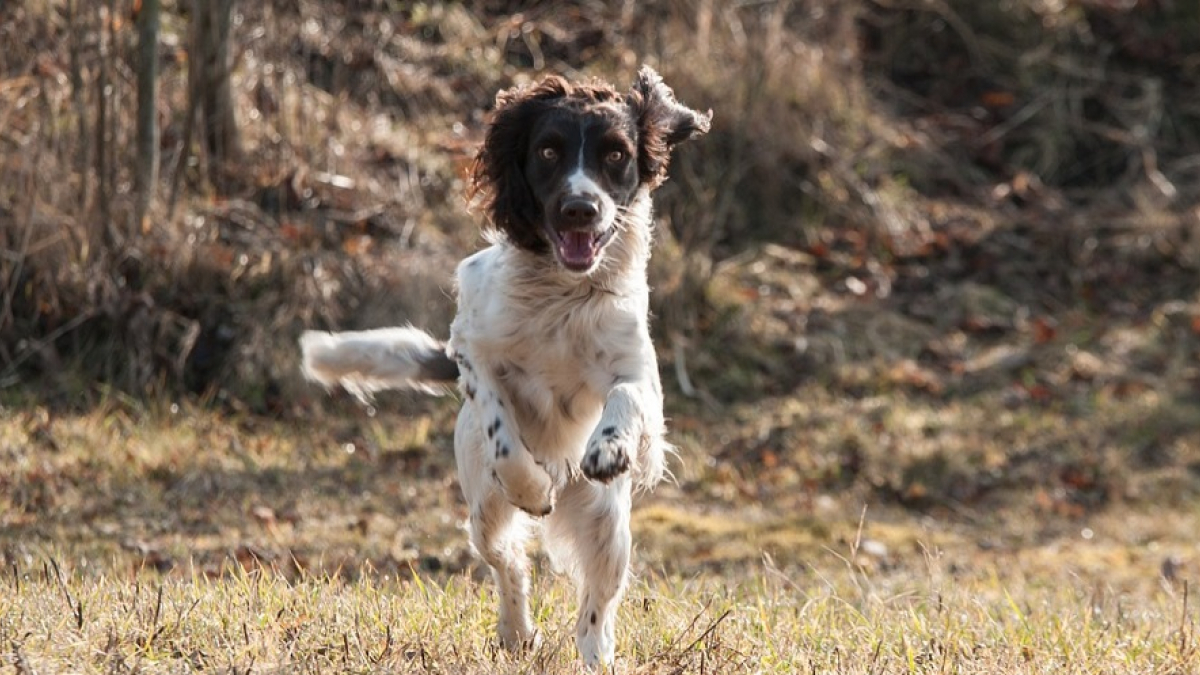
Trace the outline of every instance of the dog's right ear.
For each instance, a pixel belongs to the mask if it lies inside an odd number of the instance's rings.
[[[514,244],[527,250],[540,251],[548,245],[540,233],[541,209],[525,178],[524,169],[533,122],[551,100],[565,96],[567,82],[552,75],[533,87],[517,87],[498,92],[482,146],[475,159],[471,172],[470,196],[482,193],[487,214],[493,226],[502,232]]]

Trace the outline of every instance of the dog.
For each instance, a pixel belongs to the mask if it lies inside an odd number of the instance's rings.
[[[627,93],[597,81],[574,83],[557,76],[499,93],[470,176],[472,193],[480,197],[491,224],[486,236],[490,246],[466,258],[457,268],[457,312],[446,344],[413,327],[337,333],[306,332],[300,339],[305,376],[328,387],[340,385],[363,398],[386,388],[434,389],[456,381],[464,399],[455,429],[454,448],[461,487],[470,511],[469,532],[474,549],[491,568],[499,592],[498,633],[501,644],[511,650],[531,646],[536,636],[528,608],[529,564],[524,545],[539,520],[553,565],[571,572],[580,590],[575,642],[583,662],[593,667],[614,662],[616,609],[626,587],[631,549],[630,514],[633,489],[651,489],[664,477],[666,456],[674,450],[664,438],[663,394],[649,328],[647,267],[653,236],[651,193],[664,182],[673,147],[709,131],[712,115],[683,106],[653,68],[643,66]]]

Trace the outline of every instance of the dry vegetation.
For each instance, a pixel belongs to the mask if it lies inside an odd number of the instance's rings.
[[[1191,1],[685,1],[642,3],[391,2],[238,2],[234,83],[244,158],[211,173],[204,153],[183,153],[187,35],[186,3],[163,2],[162,169],[152,228],[132,225],[134,40],[128,1],[36,0],[0,12],[0,447],[0,670],[7,672],[573,672],[568,588],[539,565],[541,650],[513,659],[489,642],[493,594],[466,548],[448,441],[456,402],[395,394],[368,411],[299,382],[294,338],[304,327],[353,328],[409,322],[445,331],[452,264],[481,241],[461,183],[494,91],[546,71],[627,81],[640,61],[655,64],[685,102],[716,111],[712,134],[681,152],[658,199],[661,240],[653,264],[657,337],[679,457],[676,481],[638,503],[637,575],[618,635],[623,672],[1196,672],[1194,581],[1200,568],[1200,369],[1200,12]]]

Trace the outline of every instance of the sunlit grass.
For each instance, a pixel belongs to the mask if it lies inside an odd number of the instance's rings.
[[[833,567],[799,581],[760,565],[727,575],[648,576],[635,581],[621,609],[617,671],[644,673],[705,672],[787,673],[814,672],[1146,673],[1191,672],[1200,665],[1194,642],[1197,613],[1184,594],[1149,591],[1143,595],[1111,595],[1066,582],[996,573],[966,580],[937,579],[905,572],[872,577],[851,569]],[[191,669],[224,672],[440,672],[469,673],[578,672],[570,634],[573,599],[561,578],[537,579],[535,613],[543,634],[539,648],[516,656],[497,650],[492,634],[495,620],[491,588],[463,576],[357,574],[355,580],[306,576],[290,580],[266,570],[235,570],[220,576],[163,577],[147,573],[94,575],[58,562],[59,554],[46,550],[29,565],[15,565],[5,576],[0,604],[0,628],[8,664],[19,672],[178,672]]]
[[[410,418],[348,415],[308,429],[256,419],[235,420],[194,406],[151,412],[112,402],[87,414],[57,414],[35,407],[10,411],[0,426],[0,449],[9,468],[0,517],[0,658],[17,673],[90,672],[311,672],[578,673],[573,641],[575,591],[536,554],[533,610],[542,638],[536,651],[514,655],[499,650],[494,639],[495,596],[485,569],[468,555],[443,418],[453,406]],[[723,501],[704,498],[721,477],[704,468],[640,501],[634,515],[636,576],[620,611],[618,673],[961,672],[998,673],[1190,672],[1200,666],[1192,636],[1198,616],[1190,592],[1195,515],[1188,510],[1113,508],[1080,520],[1039,512],[1035,501],[1015,499],[1002,517],[966,516],[958,522],[868,502],[860,490],[824,494],[813,507],[798,499],[756,503],[742,486]],[[893,457],[897,472],[918,452]],[[683,462],[703,462],[686,446]]]

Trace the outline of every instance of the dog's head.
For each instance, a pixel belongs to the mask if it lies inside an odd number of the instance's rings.
[[[576,84],[553,75],[532,86],[501,91],[472,173],[473,190],[484,195],[490,221],[515,245],[538,254],[553,255],[562,268],[585,275],[596,269],[608,244],[621,228],[624,213],[641,188],[653,189],[664,181],[671,151],[676,144],[709,131],[711,112],[701,114],[678,103],[670,89],[653,69],[643,66],[629,92],[622,94],[608,85],[597,83]]]

